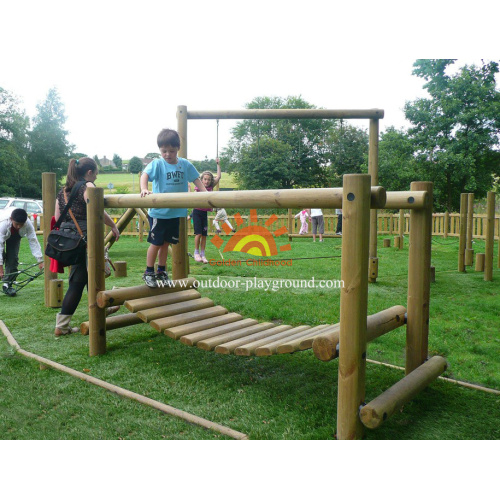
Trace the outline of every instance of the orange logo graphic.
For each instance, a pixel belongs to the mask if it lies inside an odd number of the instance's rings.
[[[287,228],[284,226],[272,232],[267,228],[279,219],[274,213],[265,222],[265,227],[257,225],[258,221],[256,209],[250,210],[250,225],[237,230],[237,231],[227,242],[222,252],[241,252],[257,256],[273,256],[278,254],[278,248],[276,244],[275,237],[287,234]],[[217,235],[209,240],[220,250],[225,241]],[[234,217],[237,225],[239,227],[244,225],[244,220],[238,212]],[[231,230],[229,226],[224,222],[221,227],[226,234],[230,234]],[[291,250],[291,245],[287,244],[279,247],[280,252]]]

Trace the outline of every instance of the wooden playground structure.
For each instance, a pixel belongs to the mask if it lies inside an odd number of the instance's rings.
[[[432,227],[432,182],[413,182],[409,192],[386,192],[384,188],[373,184],[373,176],[369,174],[344,175],[342,188],[252,191],[154,194],[141,198],[139,194],[105,195],[103,188],[89,188],[87,210],[89,283],[88,288],[89,322],[82,324],[82,331],[89,334],[89,356],[106,354],[106,330],[147,322],[158,331],[187,345],[218,353],[245,356],[265,356],[288,353],[312,348],[316,357],[324,362],[339,357],[338,380],[337,439],[362,439],[364,427],[376,428],[392,414],[443,373],[447,365],[446,360],[438,355],[428,359],[431,237]],[[275,326],[233,313],[205,298],[193,287],[194,280],[188,277],[188,268],[186,218],[181,219],[180,242],[173,247],[172,270],[175,287],[153,289],[141,286],[111,290],[105,290],[104,259],[105,240],[103,215],[105,208],[124,208],[137,211],[153,207],[186,208],[209,208],[218,206],[229,208],[343,208],[343,225],[341,279],[344,283],[340,296],[340,322],[332,325]],[[368,317],[368,282],[376,279],[377,264],[370,249],[376,241],[376,209],[410,210],[410,222],[407,308],[397,305]],[[406,324],[406,376],[368,404],[364,401],[367,342]],[[243,112],[208,113],[192,112],[191,118],[307,117],[312,118],[361,117],[370,119],[370,147],[378,143],[378,121],[380,110],[353,112],[321,110],[250,110]],[[181,106],[178,111],[178,127],[183,146],[179,156],[186,156],[187,110]],[[106,318],[106,307],[125,304],[128,314]],[[44,193],[55,193],[55,174],[44,174]],[[46,305],[49,300],[50,272],[46,271]],[[293,111],[290,116],[281,111]]]

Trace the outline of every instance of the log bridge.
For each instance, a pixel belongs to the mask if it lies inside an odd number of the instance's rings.
[[[440,355],[428,359],[431,236],[432,222],[432,182],[412,182],[410,192],[386,192],[381,186],[372,186],[370,174],[350,174],[344,176],[342,188],[193,193],[156,194],[142,198],[138,195],[104,195],[103,188],[88,188],[87,220],[88,224],[89,318],[87,329],[89,336],[89,355],[100,355],[106,353],[106,330],[147,322],[158,331],[187,345],[218,353],[246,356],[268,356],[312,348],[317,358],[325,362],[338,358],[337,439],[358,439],[363,437],[365,428],[375,428],[444,372],[448,364]],[[180,284],[188,279],[186,219],[181,217],[179,242],[172,251],[172,276],[177,285],[172,288],[149,289],[143,286],[112,290],[105,290],[104,263],[104,209],[108,207],[119,208],[149,208],[154,207],[182,208],[223,206],[227,208],[301,208],[313,206],[320,208],[343,208],[343,222],[341,279],[344,283],[340,296],[340,320],[338,324],[293,326],[259,322],[231,312],[203,296],[193,287],[194,279],[181,288]],[[368,316],[368,283],[375,265],[369,251],[370,241],[370,212],[379,208],[410,209],[410,225],[407,305],[392,307]],[[406,323],[406,376],[369,403],[365,403],[366,343]],[[129,310],[128,314],[106,318],[106,307],[123,305]]]

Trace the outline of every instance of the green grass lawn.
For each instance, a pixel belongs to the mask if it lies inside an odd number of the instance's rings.
[[[333,439],[336,423],[338,361],[323,363],[315,358],[311,350],[266,358],[226,356],[186,346],[159,333],[146,324],[107,332],[107,355],[88,357],[88,338],[78,334],[55,340],[53,333],[56,310],[43,307],[43,282],[41,277],[23,289],[14,299],[0,294],[0,315],[22,348],[98,378],[247,434],[252,439]],[[38,364],[14,353],[5,340],[0,340],[0,436],[4,439],[227,439],[218,434],[165,415],[54,370],[40,370]],[[432,263],[436,268],[436,281],[431,287],[429,352],[447,357],[449,367],[445,376],[500,390],[500,347],[498,309],[500,302],[500,272],[495,266],[493,282],[484,282],[482,274],[471,271],[457,273],[458,240],[433,237]],[[376,430],[366,430],[366,438],[371,440],[410,439],[499,439],[499,396],[474,390],[437,380]],[[201,293],[230,310],[258,320],[295,325],[338,322],[340,289],[312,289],[248,290],[242,289],[202,289]],[[293,239],[292,250],[281,256],[294,259],[292,267],[218,267],[191,262],[191,275],[201,279],[221,277],[227,278],[340,279],[341,239],[327,239],[323,244],[307,239]],[[382,248],[381,237],[379,244],[379,279],[369,286],[369,314],[397,304],[406,305],[407,287],[408,239],[404,249]],[[140,285],[148,242],[123,236],[111,249],[111,259],[128,261],[127,278],[108,278],[107,287]],[[404,367],[405,332],[402,328],[385,335],[368,346],[368,358]],[[403,377],[402,371],[367,363],[366,400],[370,401]],[[74,318],[77,323],[88,319],[85,294]],[[26,242],[21,243],[21,261],[34,262]],[[218,250],[208,242],[207,257],[221,260]],[[246,260],[247,254],[225,254],[225,258]],[[484,251],[484,242],[477,241],[474,248],[476,252]],[[190,237],[189,248],[193,252],[193,241]],[[495,242],[495,263],[498,249]]]

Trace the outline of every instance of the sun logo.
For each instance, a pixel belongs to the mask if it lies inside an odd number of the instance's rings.
[[[265,222],[265,227],[258,225],[257,210],[253,209],[250,212],[250,225],[239,229],[228,241],[222,251],[223,253],[232,251],[241,252],[256,256],[273,256],[278,254],[278,248],[274,238],[287,233],[286,227],[284,226],[272,232],[267,228],[279,219],[274,213]],[[217,235],[210,240],[219,250],[224,242],[225,241]],[[244,225],[244,220],[238,212],[234,217],[237,225],[239,227]],[[291,250],[291,245],[287,244],[279,247],[280,252]],[[226,234],[230,234],[231,229],[225,222],[222,226],[222,228]]]

